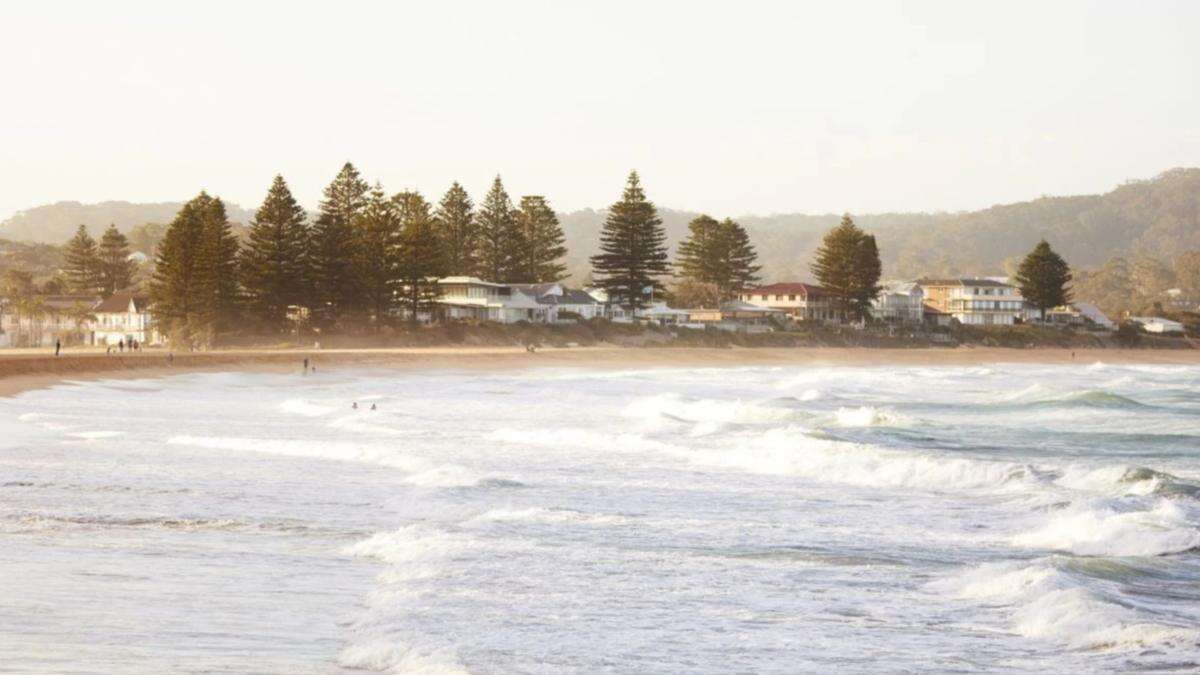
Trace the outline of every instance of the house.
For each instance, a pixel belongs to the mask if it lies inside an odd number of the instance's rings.
[[[445,318],[512,323],[521,321],[538,322],[552,321],[555,313],[553,306],[541,303],[537,298],[511,285],[486,281],[475,277],[457,276],[439,279],[437,283],[440,295],[438,307]]]
[[[1024,309],[1024,302],[1018,290],[1008,282],[992,278],[962,278],[958,279],[922,279],[917,281],[924,294],[924,304],[942,314],[948,314],[960,323],[967,325],[1013,325]]]
[[[1129,320],[1138,324],[1147,332],[1164,334],[1167,333],[1185,333],[1185,328],[1182,323],[1159,317],[1129,317]]]
[[[99,299],[89,295],[49,295],[34,298],[28,303],[9,302],[0,308],[0,333],[3,337],[0,345],[15,347],[52,347],[57,340],[67,344],[88,342],[87,337],[90,326],[91,311]]]
[[[639,311],[637,315],[660,325],[674,325],[687,323],[689,321],[691,314],[689,310],[669,308],[665,302],[659,301]]]
[[[892,323],[901,323],[918,324],[923,321],[924,309],[924,293],[921,286],[915,282],[885,282],[878,296],[872,300],[872,314],[875,318]]]
[[[1089,327],[1093,326],[1105,330],[1116,330],[1117,326],[1097,307],[1093,303],[1077,302],[1047,310],[1047,320],[1052,323],[1059,323]]]
[[[113,346],[122,342],[129,344],[135,341],[143,345],[159,344],[162,340],[158,332],[154,327],[147,297],[125,291],[115,293],[102,301],[93,308],[92,312],[95,318],[90,324],[91,330],[91,344],[103,346]]]
[[[535,284],[511,284],[512,288],[532,297],[549,309],[548,320],[555,321],[577,319],[591,319],[605,316],[605,304],[586,292],[581,290],[567,288],[558,282]]]
[[[845,313],[835,309],[832,297],[820,287],[804,283],[785,282],[767,285],[742,291],[737,300],[761,308],[776,310],[785,314],[794,321],[839,321],[845,319]]]

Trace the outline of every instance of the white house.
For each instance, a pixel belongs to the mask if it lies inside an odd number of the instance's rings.
[[[536,298],[508,284],[490,282],[474,277],[459,276],[438,279],[440,297],[438,304],[445,317],[451,319],[467,319],[505,323],[513,323],[521,321],[540,322],[552,321],[555,313],[553,307],[539,302]]]
[[[1017,288],[1007,282],[992,278],[964,278],[960,279],[923,279],[917,282],[924,292],[924,303],[938,312],[947,314],[964,325],[1012,325],[1023,312],[1024,301]]]
[[[1086,326],[1090,324],[1105,330],[1116,330],[1117,326],[1095,304],[1084,302],[1078,302],[1048,310],[1047,315],[1049,321],[1057,323],[1063,323]]]
[[[88,315],[98,301],[97,297],[84,295],[51,295],[39,297],[36,301],[25,306],[21,303],[7,302],[0,304],[0,346],[11,347],[53,347],[56,341],[60,340],[65,344],[86,343],[90,326]]]
[[[1151,333],[1184,333],[1184,327],[1182,323],[1159,317],[1130,317],[1130,321],[1140,324],[1145,331]]]
[[[924,292],[920,285],[914,282],[885,282],[880,293],[872,302],[872,315],[876,318],[887,322],[919,324],[923,321],[924,309]]]
[[[556,282],[536,284],[512,284],[512,288],[535,299],[540,304],[548,308],[547,320],[554,321],[578,318],[589,319],[605,316],[605,304],[585,291],[567,288]]]
[[[96,319],[92,324],[92,344],[104,346],[116,345],[122,342],[129,344],[135,340],[140,344],[149,345],[161,343],[161,338],[154,328],[148,298],[128,292],[118,292],[100,302],[93,310]]]

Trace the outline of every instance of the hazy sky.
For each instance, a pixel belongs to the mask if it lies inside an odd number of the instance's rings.
[[[314,207],[324,186],[347,158],[391,191],[414,187],[436,199],[455,178],[478,198],[498,172],[513,195],[544,193],[559,210],[604,206],[617,197],[629,168],[639,169],[651,198],[661,205],[734,216],[745,213],[971,209],[1048,194],[1093,193],[1176,166],[1200,163],[1200,2],[613,2],[122,2],[25,2],[0,5],[0,219],[21,208],[59,200],[181,201],[203,188],[246,207],[259,204],[273,175],[282,172],[303,204]]]

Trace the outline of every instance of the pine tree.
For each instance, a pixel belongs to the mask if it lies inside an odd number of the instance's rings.
[[[99,245],[98,264],[98,274],[99,284],[102,294],[106,296],[131,286],[136,265],[133,261],[129,259],[130,249],[128,240],[124,234],[120,233],[114,225],[110,225],[103,235]]]
[[[846,214],[839,225],[826,234],[818,251],[812,269],[821,286],[834,300],[835,309],[857,319],[865,318],[869,311],[871,301],[878,293],[881,268],[875,240],[857,227],[850,216]]]
[[[564,243],[565,238],[557,216],[543,196],[524,196],[521,200],[516,216],[517,224],[524,247],[519,253],[519,262],[515,266],[522,281],[537,283],[557,281],[565,276],[566,268],[560,261],[566,254]]]
[[[736,298],[748,287],[758,283],[761,266],[757,264],[757,253],[749,238],[748,233],[740,224],[730,219],[726,219],[722,224],[728,244],[726,250],[726,259],[728,263],[728,284],[725,291],[727,297]]]
[[[66,246],[65,253],[65,272],[71,291],[75,293],[87,294],[95,292],[99,283],[99,256],[96,242],[89,234],[85,226],[80,225],[76,233]]]
[[[516,216],[510,199],[502,184],[500,176],[497,176],[476,215],[478,246],[476,255],[479,273],[488,281],[503,283],[520,281],[518,266],[524,246],[516,220]]]
[[[223,202],[203,192],[184,205],[169,226],[158,248],[155,271],[150,287],[158,328],[176,342],[192,345],[197,341],[211,342],[219,332],[230,327],[237,305],[237,241],[230,228]]]
[[[1054,252],[1046,241],[1042,239],[1021,263],[1015,280],[1025,301],[1038,308],[1043,319],[1048,309],[1069,303],[1072,296],[1067,285],[1072,278],[1069,266],[1064,259]]]
[[[310,256],[311,306],[315,322],[326,328],[334,326],[344,314],[358,305],[357,273],[354,268],[355,244],[353,222],[364,206],[370,188],[352,164],[347,162],[325,191],[310,237]]]
[[[240,263],[248,310],[262,324],[275,330],[281,330],[286,326],[288,309],[292,305],[305,305],[308,301],[308,275],[309,245],[305,211],[296,201],[282,176],[277,175],[250,225],[248,245],[242,255]]]
[[[239,281],[239,243],[231,228],[223,201],[213,196],[205,206],[202,222],[202,238],[197,251],[196,283],[198,291],[198,299],[195,323],[197,333],[205,344],[211,344],[220,334],[230,330],[234,327],[241,301]]]
[[[681,277],[700,287],[710,286],[714,289],[717,301],[722,302],[735,297],[747,286],[758,280],[757,273],[761,268],[756,264],[757,256],[747,234],[740,224],[730,219],[719,222],[707,215],[701,215],[689,223],[689,235],[679,246],[676,267]]]
[[[882,289],[879,283],[882,273],[882,266],[876,240],[874,235],[864,234],[859,243],[855,260],[854,272],[855,294],[853,301],[853,313],[860,318],[865,318],[870,315],[873,300],[877,298]]]
[[[411,323],[415,324],[422,313],[433,315],[440,292],[436,280],[448,274],[444,246],[445,238],[438,233],[439,221],[430,213],[430,204],[417,192],[401,192],[394,197],[402,224],[401,242],[397,273],[401,296],[400,301]]]
[[[472,203],[467,192],[459,183],[454,182],[442,199],[436,214],[439,235],[442,240],[442,247],[445,257],[446,276],[472,276],[478,273],[476,255],[478,248],[478,229]]]
[[[621,199],[611,206],[601,233],[600,253],[591,257],[595,280],[608,293],[610,300],[627,308],[631,313],[646,306],[645,293],[647,289],[663,290],[660,278],[670,272],[665,233],[653,203],[647,200],[635,170],[629,176]]]
[[[355,268],[359,276],[359,287],[362,293],[362,301],[372,321],[377,328],[388,321],[396,301],[396,295],[399,287],[398,276],[402,224],[396,201],[388,198],[380,185],[376,184],[354,222],[356,245]]]

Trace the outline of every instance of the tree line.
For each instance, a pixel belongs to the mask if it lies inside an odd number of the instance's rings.
[[[222,200],[203,192],[184,206],[169,225],[158,248],[150,291],[163,331],[181,340],[206,342],[246,320],[260,330],[283,331],[305,311],[313,327],[329,332],[363,324],[379,329],[401,314],[413,322],[432,310],[437,294],[436,279],[446,276],[477,276],[501,283],[539,283],[562,278],[563,235],[557,216],[544,195],[524,196],[515,206],[498,175],[478,209],[462,186],[455,181],[435,207],[415,190],[389,194],[378,184],[371,186],[351,163],[346,163],[326,188],[312,223],[281,175],[276,177],[250,223],[244,247],[234,237]]]
[[[320,331],[336,331],[364,325],[379,328],[402,316],[411,321],[434,312],[438,277],[473,276],[500,283],[556,282],[565,276],[563,234],[557,215],[544,195],[523,196],[514,204],[498,175],[478,206],[459,183],[454,182],[435,206],[414,190],[388,194],[379,183],[372,186],[347,162],[325,189],[316,215],[310,219],[281,176],[276,176],[249,225],[243,244],[235,235],[222,200],[204,192],[185,204],[166,228],[155,254],[155,269],[148,286],[162,332],[184,342],[210,342],[217,334],[240,330],[287,331],[302,315]],[[630,312],[646,307],[656,292],[669,296],[666,280],[673,277],[675,298],[718,307],[759,282],[758,255],[744,227],[730,218],[695,217],[672,262],[658,210],[647,197],[636,172],[631,172],[620,198],[609,207],[600,236],[599,251],[591,257],[591,283],[606,292],[609,302]],[[878,288],[880,265],[874,238],[858,229],[848,215],[827,237],[813,268],[815,276],[850,314],[862,315]],[[66,276],[74,290],[110,293],[130,285],[134,264],[128,260],[128,239],[111,227],[97,244],[82,227],[66,248]]]

